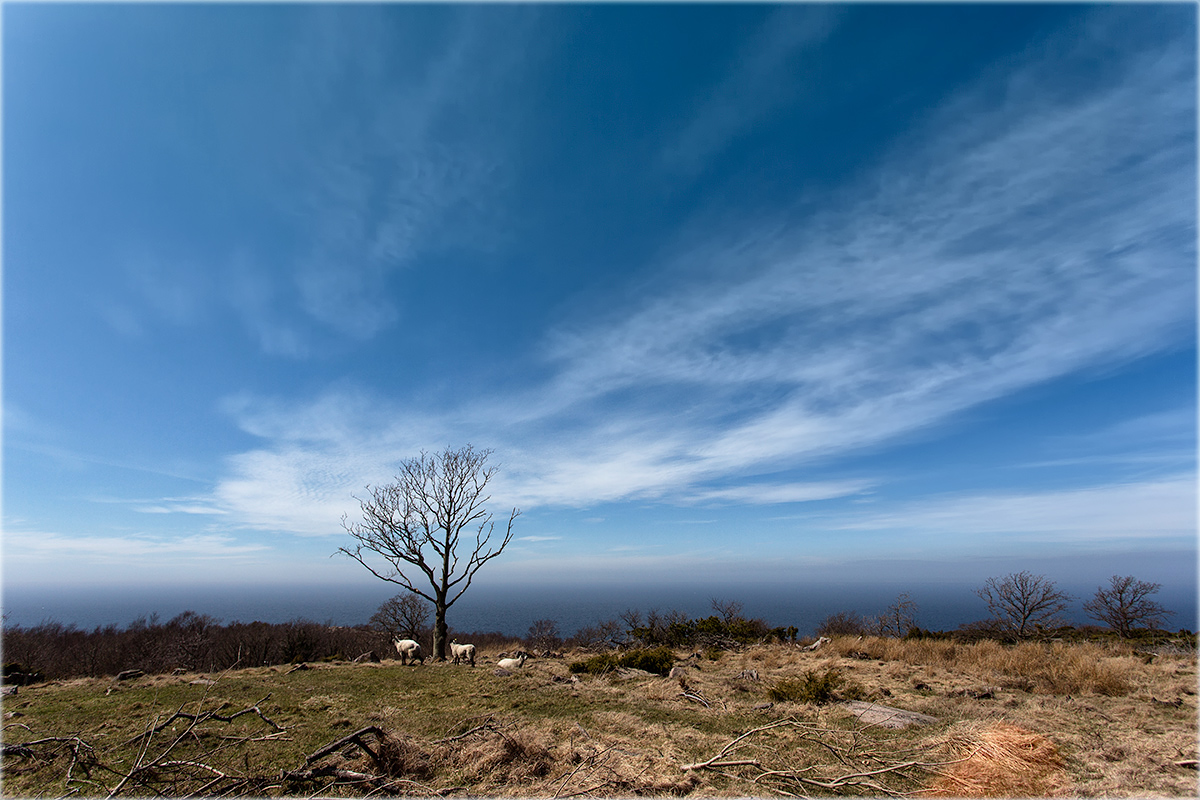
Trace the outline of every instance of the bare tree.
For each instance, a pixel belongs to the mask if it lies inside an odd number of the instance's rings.
[[[370,620],[372,626],[387,633],[392,639],[403,638],[418,640],[422,631],[426,628],[429,618],[429,606],[415,594],[406,593],[397,595],[382,603]]]
[[[466,592],[479,568],[502,552],[512,538],[513,523],[521,511],[513,508],[501,542],[492,545],[493,521],[485,506],[491,498],[484,492],[496,469],[485,465],[491,450],[478,451],[470,445],[428,456],[423,450],[419,456],[402,462],[394,482],[383,486],[367,486],[368,498],[358,498],[364,520],[352,523],[344,516],[341,524],[357,543],[337,550],[364,565],[375,577],[397,584],[432,603],[435,611],[434,653],[437,660],[445,660],[448,629],[445,612]],[[379,569],[367,560],[381,556],[388,566]],[[474,541],[462,539],[464,532],[474,534]]]
[[[916,626],[916,617],[918,606],[908,593],[901,593],[896,600],[883,614],[876,618],[873,632],[885,637],[890,636],[898,638],[902,637],[912,628]]]
[[[815,633],[819,636],[861,636],[868,633],[868,620],[854,611],[844,611],[829,615],[818,625]]]
[[[715,598],[710,598],[710,604],[712,609],[721,619],[724,623],[729,624],[742,618],[743,610],[743,606],[740,602]]]
[[[987,604],[994,619],[1003,631],[1019,639],[1027,638],[1038,627],[1055,627],[1065,623],[1062,614],[1068,606],[1071,596],[1057,589],[1055,583],[1043,576],[1024,571],[1010,574],[1002,578],[989,578],[983,587],[976,592]]]
[[[1152,627],[1166,623],[1166,617],[1174,613],[1147,597],[1160,591],[1161,584],[1137,580],[1132,576],[1122,576],[1112,575],[1109,588],[1099,587],[1093,599],[1084,603],[1083,607],[1089,616],[1106,624],[1123,638],[1127,638],[1134,629],[1140,626]]]
[[[529,627],[527,639],[530,647],[538,651],[552,650],[560,646],[562,642],[556,620],[538,619]]]

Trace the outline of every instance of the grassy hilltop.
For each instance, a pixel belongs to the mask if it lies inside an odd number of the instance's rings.
[[[466,796],[695,795],[700,796],[886,794],[975,795],[1196,796],[1196,654],[1140,654],[1129,644],[974,642],[841,637],[813,652],[786,642],[697,655],[678,650],[675,677],[619,668],[596,674],[570,669],[591,655],[581,651],[558,658],[533,658],[511,675],[494,674],[498,648],[482,652],[477,666],[329,663],[230,670],[222,674],[145,675],[131,680],[81,678],[28,686],[4,700],[3,793],[7,796],[187,795]],[[897,729],[854,715],[864,701],[935,717],[936,722]]]

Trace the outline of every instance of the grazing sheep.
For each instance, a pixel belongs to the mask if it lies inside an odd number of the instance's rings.
[[[476,647],[472,644],[458,644],[456,640],[452,640],[450,644],[454,664],[459,664],[461,659],[468,661],[471,666],[475,666]]]
[[[514,670],[522,668],[527,658],[527,654],[520,651],[517,658],[505,658],[498,661],[497,664],[498,668],[508,670]]]
[[[393,641],[396,649],[399,654],[402,665],[407,665],[410,659],[415,663],[419,662],[423,664],[424,659],[422,649],[419,643],[410,639],[398,639]]]

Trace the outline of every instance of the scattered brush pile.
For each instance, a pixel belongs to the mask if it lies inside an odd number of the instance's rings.
[[[602,746],[580,729],[577,736],[562,737],[544,729],[506,725],[491,716],[464,722],[462,727],[477,723],[461,733],[433,741],[371,729],[358,732],[310,756],[308,769],[285,774],[285,788],[294,791],[329,790],[334,782],[353,783],[377,793],[438,796],[467,791],[493,796],[540,794],[566,796],[594,793],[626,795],[684,794],[696,784],[695,779],[639,753],[633,753],[614,746]],[[376,735],[374,746],[360,740],[367,731]],[[358,750],[340,747],[344,743],[358,744]]]

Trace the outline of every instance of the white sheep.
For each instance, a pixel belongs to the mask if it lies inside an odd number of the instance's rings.
[[[459,644],[456,640],[452,640],[450,646],[454,664],[458,664],[462,660],[468,661],[471,666],[475,666],[476,647],[472,644]]]
[[[399,655],[402,665],[406,665],[410,659],[415,663],[419,662],[423,664],[424,659],[422,649],[419,643],[410,639],[396,639],[394,644]]]
[[[527,654],[521,651],[516,658],[505,658],[498,661],[497,666],[502,669],[511,670],[521,669],[526,660]]]

